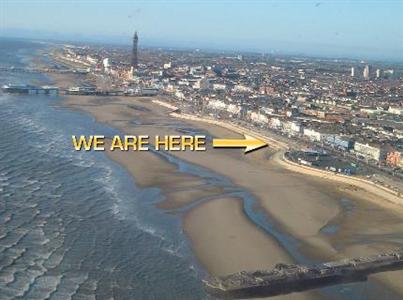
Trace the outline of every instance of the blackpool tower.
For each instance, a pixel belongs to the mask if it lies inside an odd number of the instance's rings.
[[[133,70],[137,69],[138,65],[138,37],[137,30],[134,34],[133,41],[132,56],[131,61],[131,65],[133,68]]]

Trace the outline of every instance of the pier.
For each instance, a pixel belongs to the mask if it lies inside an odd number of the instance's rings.
[[[48,86],[38,86],[19,84],[8,84],[10,85],[6,85],[2,86],[2,90],[4,93],[15,94],[27,94],[31,95],[40,94],[51,95],[55,95],[59,94],[59,89],[58,87]]]
[[[207,291],[215,296],[222,298],[244,298],[267,297],[301,291],[344,283],[366,281],[369,275],[376,273],[403,269],[403,248],[395,252],[380,254],[379,255],[334,261],[320,264],[311,267],[300,265],[277,264],[272,270],[267,270],[246,272],[246,271],[222,277],[211,277],[204,281]]]
[[[93,86],[71,87],[64,89],[60,89],[59,87],[51,86],[37,86],[21,84],[10,84],[1,86],[4,93],[15,94],[28,94],[32,95],[39,94],[54,95],[61,94],[65,95],[88,96],[116,96],[149,97],[153,95],[157,95],[158,90],[153,89],[153,94],[148,91],[152,89],[140,90],[136,93],[134,93],[128,90],[100,90]]]
[[[0,72],[4,72],[23,73],[61,73],[65,74],[70,73],[88,73],[88,71],[87,70],[79,69],[68,69],[62,68],[64,69],[50,68],[35,68],[25,67],[4,66],[0,67]]]

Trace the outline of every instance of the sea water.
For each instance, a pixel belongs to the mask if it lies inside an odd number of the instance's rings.
[[[157,187],[141,189],[136,186],[135,181],[124,169],[109,159],[101,152],[75,152],[71,143],[71,134],[84,135],[99,134],[107,136],[119,134],[117,130],[97,123],[89,115],[71,111],[61,105],[62,96],[0,94],[0,299],[202,299],[211,298],[204,292],[201,280],[206,274],[193,255],[181,225],[181,213],[208,199],[199,199],[196,203],[167,213],[154,206],[165,198]],[[297,263],[310,264],[316,262],[299,252],[299,241],[282,232],[276,224],[257,208],[256,199],[248,192],[234,185],[229,179],[197,166],[186,163],[166,153],[155,154],[178,166],[178,171],[198,176],[208,184],[222,187],[227,195],[242,198],[245,215],[256,225],[277,241]],[[29,65],[36,52],[48,45],[24,41],[0,39],[0,66],[21,67]],[[353,283],[318,290],[325,297],[337,299],[367,299],[375,295],[390,299],[395,298],[394,294],[373,284]],[[9,72],[0,72],[0,84],[13,83],[52,83],[47,77],[40,74]]]
[[[125,170],[107,158],[104,153],[74,151],[71,142],[71,134],[118,134],[113,129],[96,123],[91,117],[64,109],[60,104],[61,97],[0,94],[0,299],[96,299],[156,299],[176,299],[205,298],[199,272],[180,224],[180,218],[156,209],[154,204],[164,199],[157,188],[139,189]],[[33,43],[9,40],[1,44],[0,62],[4,66],[26,66],[30,58],[41,46]],[[47,83],[44,75],[4,72],[0,75],[0,84],[40,82]]]

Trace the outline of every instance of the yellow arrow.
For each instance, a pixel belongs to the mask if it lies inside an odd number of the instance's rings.
[[[264,142],[256,138],[244,134],[245,138],[246,139],[213,139],[213,147],[218,148],[241,148],[245,147],[245,153],[267,146],[267,143]]]

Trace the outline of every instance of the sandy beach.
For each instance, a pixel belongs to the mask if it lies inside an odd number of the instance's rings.
[[[350,184],[319,176],[313,176],[288,168],[278,160],[278,151],[270,147],[247,155],[238,149],[210,149],[204,152],[169,152],[171,156],[204,168],[229,179],[235,185],[251,193],[256,199],[258,206],[283,233],[300,241],[299,251],[311,259],[318,261],[373,254],[398,247],[401,241],[398,234],[403,232],[402,218],[403,214],[401,207],[364,188],[352,189]],[[193,203],[197,204],[183,214],[183,228],[192,243],[192,247],[199,261],[211,274],[220,275],[245,270],[269,268],[280,262],[293,262],[292,258],[283,246],[273,237],[264,232],[248,219],[242,208],[241,200],[224,194],[223,189],[207,183],[203,177],[180,172],[178,165],[157,154],[150,152],[127,152],[116,151],[106,153],[132,174],[137,185],[141,187],[158,187],[166,200],[157,205],[162,209],[173,210],[185,207]],[[149,135],[178,134],[191,130],[205,133],[210,136],[230,138],[241,137],[240,133],[215,124],[179,119],[169,115],[172,109],[152,102],[152,98],[70,96],[65,98],[64,106],[91,114],[97,121],[117,128],[126,134],[145,134]],[[396,293],[403,295],[403,288],[398,284],[403,272],[394,272],[395,277],[387,273],[370,277],[374,282],[386,284]],[[317,292],[294,293],[292,299],[318,297]],[[56,80],[65,84],[75,79],[63,77]],[[199,201],[207,197],[209,201]]]

